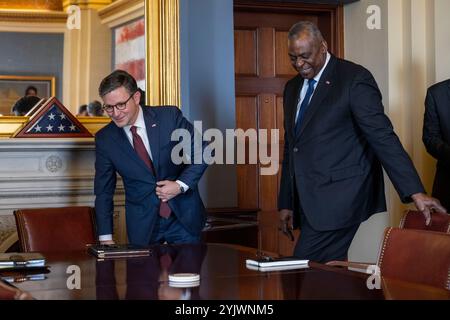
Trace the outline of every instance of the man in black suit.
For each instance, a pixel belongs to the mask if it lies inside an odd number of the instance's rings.
[[[437,161],[436,173],[434,181],[432,195],[440,200],[445,208],[450,208],[450,79],[431,86],[428,90],[425,102],[425,110],[423,132],[423,141],[427,150]]]
[[[390,178],[404,203],[414,201],[417,208],[424,213],[429,224],[431,210],[445,211],[439,201],[424,194],[424,188],[412,163],[393,130],[392,124],[384,113],[381,94],[371,73],[361,66],[338,58],[328,53],[327,44],[318,28],[313,23],[302,21],[293,26],[288,34],[289,54],[293,67],[300,73],[286,84],[284,94],[284,111],[285,145],[279,200],[280,218],[283,231],[287,233],[290,228],[300,226],[301,234],[294,251],[296,256],[321,262],[345,259],[352,240],[360,224],[373,214],[386,211],[382,165]]]

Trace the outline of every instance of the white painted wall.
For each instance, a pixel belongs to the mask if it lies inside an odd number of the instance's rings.
[[[434,174],[435,161],[426,152],[421,140],[423,120],[425,94],[429,86],[450,77],[450,20],[448,16],[450,9],[450,0],[398,0],[394,1],[380,0],[362,0],[344,7],[345,39],[345,57],[367,67],[373,74],[382,92],[385,110],[392,122],[396,132],[413,161],[427,191],[430,192]],[[378,214],[362,224],[350,248],[349,259],[355,261],[376,261],[384,227],[389,225],[397,226],[404,210],[412,205],[407,206],[401,203],[396,192],[391,183],[386,182],[388,213]],[[381,30],[369,30],[366,26],[366,19],[370,16],[366,12],[368,5],[377,5],[381,10]]]
[[[387,0],[376,1],[363,0],[344,6],[344,29],[345,59],[349,60],[362,65],[372,72],[384,97],[383,101],[386,102],[385,97],[388,97],[389,90],[388,83],[388,41],[387,34],[388,30],[387,11]],[[353,241],[349,251],[349,260],[354,261],[359,261],[376,262],[378,250],[381,241],[384,229],[389,223],[388,213],[380,213],[373,216],[361,225]],[[369,16],[366,12],[368,6],[375,3],[381,8],[381,29],[368,30],[366,21]],[[387,106],[385,102],[385,110],[387,110]]]
[[[435,37],[435,60],[436,62],[435,67],[436,77],[435,82],[443,81],[444,80],[450,78],[450,21],[449,17],[450,11],[450,0],[434,0],[434,13],[435,17],[434,21]]]

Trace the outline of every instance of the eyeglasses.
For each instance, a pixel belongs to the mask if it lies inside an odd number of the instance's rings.
[[[132,93],[126,101],[118,103],[115,105],[110,105],[104,104],[102,107],[102,109],[108,113],[113,113],[115,108],[120,111],[125,109],[128,102],[133,96],[136,92],[136,91]]]

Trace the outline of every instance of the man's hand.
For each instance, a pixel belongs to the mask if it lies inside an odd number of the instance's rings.
[[[416,193],[411,196],[417,209],[425,216],[427,226],[430,225],[431,221],[431,213],[432,211],[436,211],[446,213],[446,209],[440,204],[439,200],[432,197],[430,197],[422,193]]]
[[[103,240],[105,241],[100,241],[100,244],[103,245],[113,245],[116,243],[112,240]]]
[[[279,211],[280,219],[280,225],[279,230],[280,230],[292,241],[294,241],[294,237],[292,232],[293,228],[293,210],[283,209]]]
[[[180,186],[177,182],[173,181],[166,180],[157,182],[156,193],[156,194],[161,201],[166,202],[173,198],[179,194],[181,193]]]

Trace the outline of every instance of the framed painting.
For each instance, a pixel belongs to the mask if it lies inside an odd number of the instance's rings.
[[[31,86],[36,89],[35,95],[41,98],[48,98],[55,95],[55,77],[51,76],[27,76],[5,75],[0,75],[0,114],[7,116],[12,114],[12,107],[18,99],[26,95],[26,90]]]
[[[114,43],[114,69],[120,69],[128,72],[137,80],[138,87],[145,91],[146,90],[145,79],[145,18],[142,17],[137,20],[129,22],[123,25],[117,27],[113,29]]]

